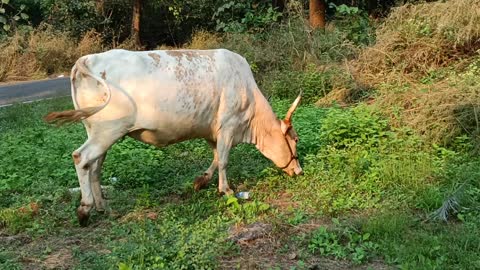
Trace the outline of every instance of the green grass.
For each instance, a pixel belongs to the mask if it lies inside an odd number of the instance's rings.
[[[480,269],[480,226],[478,210],[480,203],[480,158],[468,155],[469,141],[460,139],[454,150],[430,146],[407,129],[396,129],[368,107],[319,109],[311,105],[301,105],[292,120],[300,137],[298,148],[305,177],[289,177],[277,169],[251,145],[240,145],[232,151],[227,174],[232,186],[251,191],[254,199],[247,201],[217,196],[217,174],[206,189],[194,193],[192,180],[209,166],[213,154],[205,142],[196,140],[158,149],[127,138],[114,145],[108,153],[104,166],[102,185],[112,186],[106,193],[112,211],[104,215],[93,212],[89,228],[80,228],[74,212],[79,203],[79,194],[70,194],[67,189],[79,186],[70,154],[84,142],[86,136],[82,124],[57,128],[44,124],[40,118],[49,111],[72,108],[69,97],[54,100],[0,108],[0,244],[0,269],[37,268],[58,263],[71,269],[207,269],[225,268],[235,262],[245,267],[248,262],[260,268],[300,269],[315,265],[332,269],[340,265],[354,267],[358,264],[374,268],[378,263],[404,269]],[[273,231],[266,237],[277,244],[261,243],[255,247],[245,248],[226,240],[232,225],[246,225],[257,221],[273,224]],[[447,223],[429,219],[429,215],[454,194],[462,207]],[[277,114],[283,116],[291,100],[274,100],[272,104]],[[272,248],[273,254],[250,262],[257,249]],[[279,260],[292,252],[298,254],[294,260]],[[319,257],[344,264],[326,265]]]

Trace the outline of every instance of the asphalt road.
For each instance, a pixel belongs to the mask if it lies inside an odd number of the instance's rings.
[[[60,78],[45,80],[29,82],[24,82],[7,85],[0,86],[0,107],[7,106],[15,103],[24,102],[28,102],[55,97],[66,96],[70,95],[70,81],[69,77],[63,77],[65,78]]]

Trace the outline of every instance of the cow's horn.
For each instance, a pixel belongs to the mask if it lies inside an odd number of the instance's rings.
[[[296,109],[301,99],[302,91],[300,91],[300,93],[293,103],[289,109],[286,114],[285,121],[289,122],[291,121],[291,117],[293,113]]]

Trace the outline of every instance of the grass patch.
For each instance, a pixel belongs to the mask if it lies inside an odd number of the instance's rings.
[[[278,170],[251,145],[242,145],[232,150],[228,172],[229,182],[237,189],[251,191],[252,199],[248,201],[216,195],[216,180],[201,192],[193,192],[192,180],[209,166],[213,154],[205,142],[196,140],[158,149],[127,138],[112,147],[105,161],[102,184],[110,186],[105,192],[112,210],[106,216],[93,212],[88,234],[79,228],[74,212],[79,203],[79,194],[67,192],[78,185],[70,155],[86,138],[82,125],[74,125],[57,128],[45,125],[40,119],[47,111],[71,108],[70,98],[61,99],[12,106],[0,109],[0,199],[0,240],[5,242],[0,248],[0,265],[7,268],[54,265],[59,259],[72,268],[118,268],[127,269],[196,267],[201,268],[221,268],[236,262],[249,261],[256,267],[307,267],[350,268],[356,265],[374,266],[379,263],[402,267],[427,268],[454,268],[456,264],[472,270],[479,247],[472,242],[478,231],[479,188],[476,181],[479,159],[465,155],[469,146],[465,141],[455,149],[433,148],[410,131],[393,127],[387,120],[366,106],[349,109],[333,108],[321,109],[312,104],[304,104],[297,109],[293,122],[300,137],[298,148],[306,176],[290,178]],[[270,233],[252,241],[250,248],[228,241],[230,228],[245,226],[254,222],[270,223],[273,227]],[[459,197],[460,207],[456,213],[451,211],[447,225],[427,218],[465,181],[469,188]],[[275,111],[282,116],[288,108],[290,101],[273,98],[272,103]],[[269,255],[261,260],[252,255],[269,246]],[[441,245],[447,241],[449,250]]]

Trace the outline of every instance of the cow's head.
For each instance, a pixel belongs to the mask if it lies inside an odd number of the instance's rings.
[[[297,175],[302,175],[303,171],[298,160],[297,151],[297,143],[299,139],[297,134],[291,122],[292,116],[300,101],[301,97],[301,92],[289,109],[284,119],[277,119],[269,133],[264,139],[262,153],[273,162],[274,162],[277,167],[281,169],[290,176]]]

